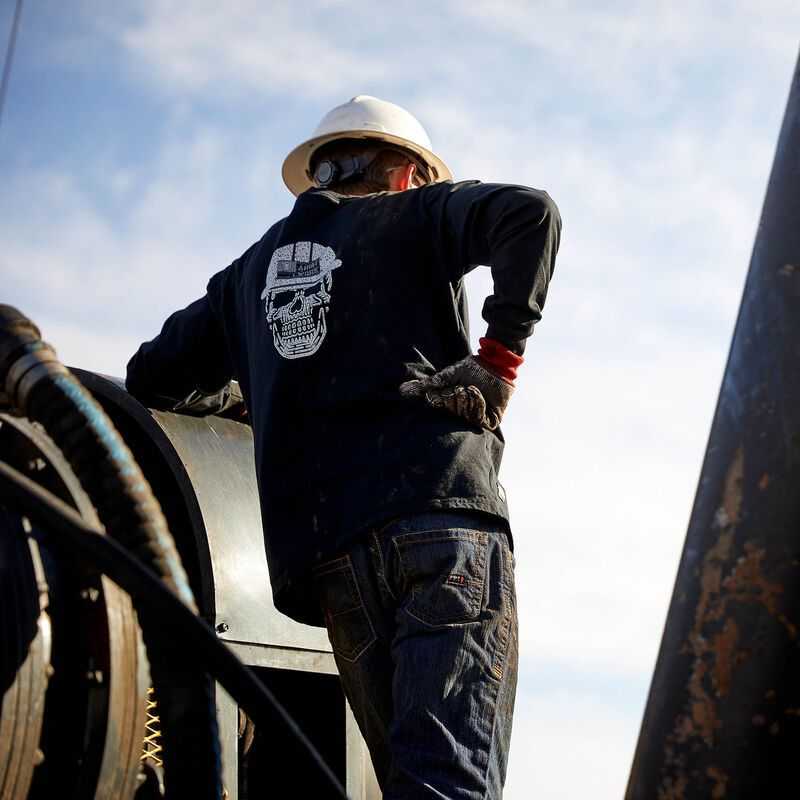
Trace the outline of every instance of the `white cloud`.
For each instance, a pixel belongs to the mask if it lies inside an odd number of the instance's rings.
[[[673,105],[679,97],[686,70],[703,63],[718,69],[720,63],[740,59],[753,60],[760,68],[782,78],[786,51],[797,50],[796,33],[800,10],[791,0],[772,0],[762,3],[739,0],[728,3],[724,14],[713,2],[679,2],[632,0],[599,4],[578,0],[545,0],[533,6],[525,0],[487,0],[466,4],[450,2],[454,12],[472,17],[487,31],[502,35],[506,40],[532,46],[548,71],[570,84],[568,89],[600,94],[603,102],[624,106],[631,117],[656,115]],[[707,68],[699,77],[709,78]]]
[[[690,364],[678,354],[657,364],[632,364],[593,357],[591,351],[562,362],[542,354],[534,371],[524,376],[511,403],[505,433],[508,444],[501,477],[509,494],[515,538],[523,647],[533,659],[557,657],[588,668],[630,675],[648,675],[658,646],[722,371],[722,361],[712,349],[698,349]]]
[[[69,174],[38,172],[25,177],[27,201],[23,214],[9,213],[0,225],[8,245],[0,256],[0,264],[12,302],[21,302],[61,320],[82,320],[101,337],[104,328],[122,326],[141,315],[149,316],[152,305],[163,308],[162,298],[191,293],[189,297],[198,295],[204,289],[204,279],[197,269],[198,256],[190,240],[182,242],[160,236],[158,229],[147,235],[126,236],[97,208]],[[178,220],[189,197],[175,200],[172,216]],[[156,188],[154,202],[162,201]]]
[[[193,93],[213,92],[234,99],[248,92],[269,93],[289,91],[311,96],[320,96],[380,77],[384,70],[380,61],[340,45],[339,31],[314,24],[316,15],[342,4],[320,2],[314,6],[284,2],[266,4],[253,0],[222,4],[206,0],[186,4],[172,0],[156,0],[140,5],[138,14],[118,28],[119,16],[107,17],[103,27],[125,47],[159,89]]]
[[[591,692],[591,682],[586,687],[552,688],[545,693],[530,687],[518,694],[505,794],[506,800],[529,800],[534,797],[549,800],[572,800],[582,797],[615,798],[623,796],[635,744],[638,722],[638,709],[621,709]]]
[[[97,321],[89,314],[83,313],[70,320],[64,320],[53,318],[48,315],[39,316],[26,307],[25,312],[35,320],[44,321],[41,325],[42,337],[53,345],[61,362],[71,367],[75,367],[124,379],[127,360],[137,349],[143,337],[135,332],[118,333],[107,326],[103,334],[99,336]]]
[[[0,234],[7,244],[0,255],[0,271],[4,277],[6,302],[16,303],[34,318],[62,327],[72,340],[85,342],[91,332],[105,343],[87,350],[90,362],[98,352],[103,352],[103,369],[110,369],[108,341],[131,343],[131,331],[140,340],[154,336],[166,316],[202,294],[209,276],[229,263],[262,233],[257,204],[237,215],[239,204],[228,197],[225,170],[232,160],[231,144],[212,129],[196,129],[188,140],[178,137],[165,141],[158,159],[148,165],[147,175],[116,163],[106,152],[93,162],[67,168],[28,169],[7,179],[8,191],[0,201]],[[131,352],[127,346],[117,354],[121,369]],[[221,208],[230,216],[224,225],[218,224]],[[84,335],[75,339],[77,323],[83,326]]]

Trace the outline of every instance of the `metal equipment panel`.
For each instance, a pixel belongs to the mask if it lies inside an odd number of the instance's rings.
[[[200,558],[200,572],[205,574],[204,559],[210,559],[210,595],[201,599],[221,638],[232,642],[331,653],[325,629],[300,624],[278,612],[273,603],[265,550],[255,474],[252,430],[248,425],[214,416],[200,417],[146,409],[127,392],[121,379],[73,368],[74,373],[101,403],[125,436],[138,460],[143,460],[134,440],[146,440],[158,453],[158,459],[173,477],[174,484],[181,496],[177,503],[185,509],[194,531],[194,555]],[[166,489],[156,481],[153,487],[162,504],[168,499],[158,495]]]
[[[218,417],[193,417],[153,411],[153,417],[172,444],[185,469],[196,495],[205,526],[213,570],[216,601],[216,624],[220,637],[226,640],[320,651],[331,651],[325,630],[297,623],[276,610],[273,604],[265,552],[254,464],[252,433],[248,426]]]

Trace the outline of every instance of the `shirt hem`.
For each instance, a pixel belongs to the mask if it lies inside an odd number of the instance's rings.
[[[513,539],[511,534],[507,505],[498,498],[482,495],[470,497],[433,498],[423,503],[400,503],[386,506],[353,528],[353,534],[343,540],[342,544],[329,552],[323,552],[319,560],[327,560],[347,552],[368,531],[385,524],[393,518],[435,510],[460,510],[484,513],[502,520],[507,524],[510,547],[513,551]],[[298,622],[318,627],[324,627],[324,621],[313,599],[314,595],[310,582],[312,563],[308,570],[296,576],[284,575],[273,583],[273,601],[278,610]]]

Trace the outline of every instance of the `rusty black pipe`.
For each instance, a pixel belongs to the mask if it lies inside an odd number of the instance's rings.
[[[786,787],[797,786],[796,763],[800,745],[800,419],[800,61],[794,75],[730,351],[627,790],[627,800],[786,797]]]

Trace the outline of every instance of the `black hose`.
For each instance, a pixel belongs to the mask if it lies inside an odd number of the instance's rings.
[[[39,525],[49,544],[78,556],[106,575],[131,596],[137,611],[159,619],[162,636],[171,638],[185,659],[196,660],[197,668],[207,670],[244,709],[257,725],[269,731],[276,720],[286,727],[329,782],[335,797],[348,799],[344,788],[296,723],[275,697],[216,635],[208,623],[195,615],[145,566],[113,540],[103,536],[101,531],[84,521],[77,512],[47,490],[0,460],[0,499],[13,503]],[[57,531],[61,536],[54,536],[50,531]]]
[[[154,571],[192,612],[197,612],[193,594],[159,503],[134,458],[103,409],[58,360],[52,348],[41,340],[39,329],[16,308],[0,304],[0,387],[4,388],[6,401],[14,410],[39,423],[60,448],[95,507],[106,532]],[[196,670],[174,646],[173,640],[161,634],[159,614],[149,619],[146,612],[139,615],[153,680],[159,700],[167,796],[179,800],[190,796],[193,800],[219,800],[222,794],[221,762],[213,682],[201,671]]]
[[[4,386],[10,406],[30,419],[41,423],[49,435],[61,450],[98,511],[98,516],[109,534],[154,570],[189,607],[196,611],[195,601],[178,553],[159,504],[134,458],[107,415],[75,377],[59,362],[53,349],[41,339],[38,328],[14,307],[0,305],[0,387]]]

